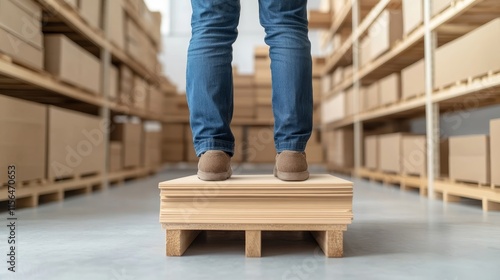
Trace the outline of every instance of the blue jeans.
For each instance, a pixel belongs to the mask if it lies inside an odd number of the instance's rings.
[[[234,137],[230,129],[233,112],[232,48],[238,34],[237,28],[240,14],[240,0],[191,0],[193,12],[191,21],[192,35],[188,51],[187,74],[187,99],[190,111],[190,121],[196,153],[199,156],[208,150],[222,150],[232,155],[234,151]],[[307,0],[259,0],[260,21],[266,32],[265,41],[270,47],[272,82],[272,100],[274,119],[274,136],[275,148],[278,153],[285,150],[304,151],[311,134],[313,102],[312,97],[312,73],[311,46],[308,37]]]

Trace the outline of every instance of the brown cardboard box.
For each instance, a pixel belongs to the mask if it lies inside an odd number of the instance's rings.
[[[403,12],[403,30],[404,34],[409,34],[418,27],[423,24],[423,0],[403,0],[402,10]]]
[[[491,147],[490,148],[491,170],[491,183],[496,186],[500,186],[500,119],[490,120],[490,139],[491,139],[490,143]]]
[[[148,102],[149,102],[149,86],[147,82],[145,80],[138,76],[134,76],[134,87],[133,91],[134,95],[133,96],[134,106],[139,109],[146,110]]]
[[[313,130],[310,138],[307,144],[305,152],[307,157],[307,162],[310,164],[320,164],[324,163],[325,159],[325,155],[322,143],[321,134],[318,130]]]
[[[258,105],[256,108],[256,115],[258,120],[271,121],[275,118],[274,117],[272,107],[271,105]]]
[[[184,141],[185,129],[189,129],[189,126],[187,126],[183,124],[163,124],[162,130],[163,138],[163,142],[182,142]]]
[[[162,145],[162,161],[164,162],[177,163],[186,161],[185,154],[186,149],[185,142],[163,142]]]
[[[272,127],[261,126],[259,127],[247,127],[247,135],[246,158],[247,162],[254,163],[274,163],[276,152],[274,144],[274,135]]]
[[[378,148],[379,161],[378,165],[379,169],[384,172],[397,173],[402,173],[402,166],[401,162],[402,154],[402,143],[403,133],[393,133],[389,134],[379,135],[379,150]]]
[[[426,172],[427,160],[426,136],[422,135],[404,135],[402,141],[402,162],[403,174],[425,176]]]
[[[379,136],[375,135],[373,136],[369,136],[365,137],[364,146],[364,163],[366,168],[372,170],[377,170],[378,168],[379,157],[378,152],[379,152],[378,147],[378,137]]]
[[[0,126],[4,132],[0,138],[0,170],[3,170],[5,176],[0,176],[0,185],[7,183],[7,171],[9,165],[15,165],[17,170],[16,177],[17,182],[46,178],[46,160],[47,110],[46,106],[9,97],[0,95]]]
[[[449,177],[449,139],[441,139],[440,144],[440,173],[442,177]]]
[[[453,1],[454,0],[433,0],[432,3],[432,14],[435,15],[436,15],[450,6]]]
[[[15,3],[17,6],[21,8],[26,12],[32,17],[35,19],[40,20],[42,19],[42,9],[41,7],[36,1],[32,0],[10,0],[10,1]]]
[[[402,94],[402,99],[407,99],[425,93],[425,63],[424,59],[423,59],[415,63],[402,70],[401,74]]]
[[[145,131],[144,134],[143,163],[144,167],[155,168],[160,167],[162,154],[161,150],[162,144],[161,138],[162,140],[162,133],[159,131]]]
[[[339,67],[333,72],[332,77],[332,86],[334,87],[336,86],[342,82],[344,77],[344,71],[342,67]]]
[[[120,93],[119,99],[120,103],[127,106],[132,106],[133,102],[133,92],[134,76],[132,72],[129,68],[122,64],[120,67],[119,76],[120,76],[119,83],[119,95]]]
[[[344,118],[346,113],[345,102],[345,94],[338,94],[327,100],[322,101],[321,108],[321,115],[322,123],[327,124]]]
[[[366,108],[366,110],[370,110],[378,108],[380,105],[380,86],[379,82],[375,82],[370,85],[370,86],[366,87],[365,93],[364,104],[364,108]]]
[[[401,82],[399,73],[394,73],[384,78],[379,81],[380,99],[380,105],[382,106],[394,103],[400,100],[401,92]]]
[[[154,86],[150,87],[148,102],[148,110],[152,113],[157,115],[161,115],[163,111],[163,102],[164,98],[163,94],[160,90],[160,89]]]
[[[13,34],[17,37],[39,49],[43,49],[43,37],[40,18],[33,17],[32,13],[24,9],[15,2],[17,1],[9,0],[0,1],[0,27]],[[33,7],[38,7],[38,14],[42,9],[38,6],[34,5]]]
[[[341,129],[335,130],[333,142],[334,143],[333,158],[333,164],[337,167],[348,168],[352,168],[354,165],[354,138],[353,129],[348,128]]]
[[[385,9],[380,15],[369,30],[370,38],[371,36],[370,51],[370,59],[373,60],[391,49],[397,41],[401,39],[403,34],[403,30],[402,13],[400,9]]]
[[[105,170],[105,142],[106,142],[102,120],[98,117],[60,108],[49,106],[48,115],[48,177],[50,180],[93,173],[98,172],[102,174]]]
[[[45,35],[45,69],[49,72],[58,77],[63,81],[76,85],[96,94],[100,94],[100,84],[101,72],[100,61],[94,56],[63,35]]]
[[[118,74],[118,70],[115,66],[111,65],[109,74],[110,74],[109,79],[109,99],[111,100],[115,100],[118,98],[119,90],[119,85],[118,80],[119,82]]]
[[[68,5],[76,10],[78,9],[78,0],[64,0],[64,3],[65,1]]]
[[[187,118],[188,118],[189,114],[188,106],[187,104],[186,95],[184,94],[175,94],[177,95],[169,96],[165,96],[163,99],[163,114],[167,116],[172,116],[179,117],[183,116]]]
[[[39,49],[30,44],[25,42],[19,38],[5,30],[0,26],[0,52],[6,54],[10,56],[15,60],[21,63],[37,69],[43,69],[44,61],[44,53],[43,49]]]
[[[86,1],[80,0],[79,3],[79,8],[80,14],[88,23],[92,27],[100,29],[101,27],[101,14],[102,0],[94,0]]]
[[[320,103],[323,92],[323,91],[320,78],[313,78],[313,102],[315,105]]]
[[[435,87],[438,88],[452,84],[458,81],[464,80],[470,77],[477,77],[486,74],[490,71],[495,72],[500,70],[500,36],[498,36],[500,28],[500,17],[484,25],[449,43],[442,46],[436,50],[435,59]]]
[[[255,93],[256,91],[256,98],[257,96],[256,103],[258,105],[271,105],[272,103],[272,91],[271,87],[257,87]]]
[[[243,75],[235,73],[233,75],[233,84],[235,89],[238,88],[252,88],[254,85],[254,76],[252,75]]]
[[[109,30],[110,41],[116,46],[120,49],[125,49],[125,20],[124,4],[123,0],[107,0],[103,2],[105,6],[104,8],[105,14],[103,18],[103,22],[105,22]]]
[[[123,165],[123,146],[121,142],[111,141],[109,145],[109,163],[108,172],[112,173],[121,171],[123,168],[122,163]]]
[[[371,60],[371,40],[370,36],[366,36],[360,43],[360,49],[359,53],[360,65],[361,69],[368,64]]]
[[[117,124],[114,124],[110,132],[110,137],[112,141],[118,141],[122,143],[123,147],[123,167],[126,168],[133,167],[137,167],[141,166],[142,153],[143,133],[143,129],[141,124],[133,123],[121,123]]]
[[[470,136],[460,136],[450,137],[449,142],[449,168],[450,178],[454,180],[486,184],[490,182],[490,162],[489,137],[486,135],[474,135]]]

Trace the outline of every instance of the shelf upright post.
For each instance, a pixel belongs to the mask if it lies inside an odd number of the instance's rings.
[[[359,119],[360,113],[360,92],[361,82],[359,78],[360,63],[359,55],[360,47],[359,40],[359,36],[354,36],[357,32],[359,26],[360,6],[359,0],[352,0],[352,27],[353,45],[352,49],[353,61],[353,92],[354,112],[355,110],[354,119],[354,174],[357,176],[362,165],[362,151],[363,125]]]
[[[425,107],[426,111],[426,128],[427,150],[427,166],[428,194],[429,198],[433,199],[435,194],[434,191],[434,180],[438,177],[440,172],[439,167],[440,164],[439,153],[440,134],[439,129],[439,104],[433,102],[432,98],[434,86],[434,56],[437,43],[437,38],[436,31],[431,29],[432,7],[431,0],[424,0],[424,22],[425,30],[424,39],[425,61],[425,83],[426,103]]]
[[[108,168],[109,164],[109,152],[110,146],[109,139],[111,120],[110,121],[109,97],[110,85],[109,80],[111,64],[111,57],[110,48],[109,44],[104,44],[100,51],[101,65],[102,74],[101,79],[101,89],[104,100],[104,105],[100,109],[101,124],[101,129],[103,133],[103,137],[105,154],[105,161],[103,162],[104,166],[103,169],[105,173],[103,177],[102,185],[102,189],[107,189],[109,185],[109,181],[108,178],[109,172]],[[109,42],[109,27],[106,20],[102,20],[102,26],[105,42]],[[107,11],[108,5],[102,5],[103,10],[101,15],[108,15]]]

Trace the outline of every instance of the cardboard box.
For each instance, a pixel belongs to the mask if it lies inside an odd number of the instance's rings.
[[[129,68],[122,64],[120,67],[119,72],[120,79],[119,80],[119,100],[121,104],[128,106],[132,106],[133,102],[133,94],[134,76],[132,72]]]
[[[346,115],[345,100],[345,94],[338,94],[325,101],[321,103],[321,115],[322,123],[327,124],[339,120],[343,119]]]
[[[449,43],[442,46],[436,50],[435,57],[435,88],[451,85],[458,81],[476,77],[492,72],[500,71],[500,38],[499,34],[500,26],[500,17],[484,25]]]
[[[164,162],[177,163],[186,161],[185,154],[186,150],[186,146],[184,142],[163,142],[162,145],[162,161]]]
[[[5,30],[0,26],[0,52],[10,56],[16,61],[22,64],[38,69],[42,70],[44,63],[44,53],[43,49],[39,49],[30,44],[25,42],[11,33]]]
[[[0,3],[0,27],[26,42],[38,49],[43,49],[43,37],[40,18],[34,17],[31,12],[26,11],[13,0],[2,0]],[[32,7],[38,7],[38,12],[40,14],[41,8],[35,5]]]
[[[123,146],[121,142],[111,141],[109,145],[109,161],[108,172],[112,173],[121,171],[123,168],[122,163],[123,165]]]
[[[138,108],[139,109],[146,110],[149,99],[149,85],[145,80],[138,76],[134,76],[134,80],[133,99],[134,107]]]
[[[46,178],[46,165],[47,113],[47,107],[43,105],[0,95],[0,126],[4,132],[0,138],[0,170],[3,170],[4,175],[0,177],[0,185],[7,183],[7,173],[9,165],[15,165],[17,170],[16,177],[17,182]]]
[[[268,87],[258,87],[255,89],[256,95],[256,104],[259,105],[271,105],[272,103],[272,88]]]
[[[119,77],[118,70],[115,66],[111,65],[111,67],[109,69],[109,96],[108,96],[110,100],[115,100],[118,98],[119,92]]]
[[[41,7],[36,1],[32,0],[9,0],[14,3],[21,8],[26,12],[34,19],[41,20],[42,18],[42,9]]]
[[[390,134],[379,135],[379,151],[378,153],[379,157],[379,161],[378,166],[380,171],[394,173],[402,173],[402,166],[401,162],[402,154],[402,139],[404,134],[400,133],[394,133]]]
[[[380,86],[379,82],[375,82],[370,85],[370,86],[366,87],[364,94],[365,97],[363,101],[364,101],[364,107],[366,110],[370,110],[378,108],[380,105]]]
[[[125,21],[124,0],[107,0],[103,2],[105,6],[104,8],[105,14],[103,18],[103,22],[105,22],[105,26],[107,26],[109,30],[110,41],[116,46],[120,49],[125,49]]]
[[[402,94],[402,98],[406,99],[423,94],[425,94],[425,60],[423,59],[415,63],[402,70],[401,74]]]
[[[271,121],[275,120],[274,119],[274,117],[272,107],[271,105],[258,105],[256,108],[256,115],[258,120]]]
[[[349,168],[354,167],[354,136],[353,129],[347,128],[335,130],[333,144],[334,142],[333,159],[333,163],[336,167]]]
[[[308,164],[321,164],[325,162],[325,154],[324,149],[322,143],[322,137],[321,133],[317,130],[313,130],[310,138],[307,144],[305,151],[307,159]]]
[[[380,99],[380,105],[382,106],[394,103],[400,100],[401,92],[401,81],[399,73],[394,73],[384,78],[379,81]]]
[[[106,140],[101,118],[65,109],[49,106],[48,113],[48,178],[51,180],[94,173],[98,173],[102,174],[105,170],[106,161],[105,148]]]
[[[160,90],[160,89],[154,86],[151,86],[149,91],[148,106],[147,106],[149,111],[154,114],[159,116],[162,114],[163,110],[163,102],[164,98],[163,94]]]
[[[122,143],[123,147],[123,168],[137,167],[141,167],[142,157],[143,129],[141,124],[133,123],[117,123],[119,124],[114,124],[110,132],[110,139],[113,141],[118,141]]]
[[[247,134],[246,157],[246,161],[250,163],[274,163],[276,154],[276,151],[274,143],[274,133],[272,127],[261,126],[259,127],[247,127]]]
[[[370,59],[373,60],[377,58],[381,55],[390,50],[394,46],[396,42],[402,38],[403,32],[402,12],[398,9],[385,9],[380,15],[374,23],[369,30],[369,36],[371,37],[370,50]]]
[[[344,77],[344,71],[342,67],[339,67],[333,72],[332,77],[332,86],[334,87],[338,85],[343,81]]]
[[[473,135],[471,136],[460,136],[450,137],[449,142],[449,166],[450,178],[453,180],[477,183],[486,184],[490,184],[490,160],[489,137],[486,135]]]
[[[185,129],[191,129],[187,126],[183,124],[163,124],[162,132],[163,136],[163,142],[182,142],[184,141]]]
[[[368,64],[371,60],[371,40],[370,36],[366,36],[360,43],[359,60],[360,58],[360,67],[361,69]]]
[[[450,6],[453,1],[454,0],[433,0],[432,3],[432,13],[434,16],[438,14]]]
[[[449,177],[449,139],[441,139],[440,144],[440,173],[442,177]]]
[[[402,141],[402,160],[403,174],[422,176],[426,176],[427,159],[426,136],[422,135],[404,135]]]
[[[378,152],[379,152],[378,147],[378,137],[379,136],[375,135],[373,136],[369,136],[365,137],[364,146],[364,166],[368,169],[373,170],[377,170],[378,168],[379,157]]]
[[[102,0],[89,0],[91,1],[85,0],[87,1],[80,0],[79,3],[79,10],[80,14],[87,22],[92,27],[100,29],[101,28],[101,24],[102,8],[101,10],[102,4]]]
[[[76,10],[78,9],[78,0],[64,0],[64,2],[68,4],[71,7]]]
[[[408,34],[423,24],[423,0],[403,0],[402,10],[403,12],[403,30],[404,34]]]
[[[145,131],[144,134],[143,158],[143,166],[151,168],[156,168],[160,166],[161,162],[162,153],[161,149],[162,145],[162,133],[159,131]]]
[[[500,186],[500,119],[490,120],[490,139],[491,137],[490,145],[491,145],[490,149],[491,171],[491,183],[496,186]]]
[[[45,41],[45,69],[65,82],[73,84],[89,91],[95,94],[101,94],[100,87],[101,72],[100,61],[94,56],[63,35],[46,35],[44,39]]]

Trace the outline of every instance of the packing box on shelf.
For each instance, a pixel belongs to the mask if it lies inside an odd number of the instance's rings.
[[[190,127],[183,124],[163,124],[163,127],[162,132],[163,136],[162,138],[164,142],[179,142],[183,141],[185,133],[185,128],[188,129]]]
[[[131,70],[123,64],[122,64],[119,69],[119,78],[120,76],[119,83],[119,95],[120,93],[119,99],[120,103],[127,106],[132,106],[133,102],[133,92],[134,76]]]
[[[377,134],[372,136],[367,136],[365,137],[364,146],[364,166],[368,169],[373,170],[377,170],[378,168],[378,160],[379,162],[378,155],[378,138]]]
[[[403,170],[403,174],[412,175],[424,176],[426,173],[427,160],[426,137],[425,135],[405,135],[402,139],[402,155],[401,162]]]
[[[337,129],[331,133],[327,134],[327,154],[328,162],[332,164],[336,167],[347,168],[352,168],[354,165],[354,139],[353,130],[349,128],[342,129]]]
[[[160,89],[154,86],[150,87],[148,102],[148,110],[152,113],[159,116],[162,114],[163,110],[163,104],[164,96]]]
[[[274,118],[272,107],[271,105],[259,105],[257,106],[256,107],[256,115],[258,120],[268,121],[272,121]]]
[[[177,94],[175,95],[169,96],[165,96],[163,99],[163,114],[167,116],[184,117],[188,118],[189,114],[189,111],[185,94]]]
[[[123,146],[121,142],[113,141],[111,141],[109,145],[109,163],[108,170],[110,173],[117,172],[121,171],[123,168]]]
[[[394,133],[390,134],[378,135],[379,146],[378,153],[379,157],[379,161],[378,166],[380,171],[394,173],[402,174],[402,166],[401,162],[402,154],[402,143],[403,133]]]
[[[403,34],[403,29],[402,14],[401,10],[397,9],[395,10],[387,9],[382,12],[378,18],[369,29],[371,39],[370,48],[370,59],[373,60],[391,49],[397,41],[401,39]]]
[[[343,81],[344,75],[344,70],[342,67],[338,67],[333,73],[331,77],[332,77],[332,87],[334,87],[341,83]],[[327,93],[329,92],[324,92]]]
[[[307,158],[307,162],[310,164],[320,164],[324,163],[325,157],[324,149],[322,144],[322,140],[321,133],[317,130],[313,130],[310,138],[308,142],[305,150]]]
[[[490,142],[491,146],[490,149],[491,171],[491,178],[492,184],[496,186],[500,186],[500,119],[490,120],[490,137],[491,141]]]
[[[394,73],[384,78],[379,81],[380,101],[380,105],[382,106],[394,103],[400,100],[401,92],[401,82],[399,73]]]
[[[144,140],[143,157],[144,155],[143,164],[146,167],[155,168],[160,166],[162,154],[161,155],[162,139],[162,131],[144,131]]]
[[[108,28],[109,32],[110,41],[116,46],[120,49],[125,49],[125,12],[123,7],[124,3],[123,0],[104,0],[105,9],[104,7],[105,14],[103,20]]]
[[[143,142],[143,129],[141,124],[135,123],[119,123],[113,125],[110,133],[110,137],[112,141],[118,141],[122,143],[123,147],[123,167],[126,168],[133,167],[137,167],[141,166],[142,151],[141,147]]]
[[[94,173],[103,173],[105,170],[105,144],[107,140],[105,137],[102,121],[99,117],[93,116],[70,110],[49,106],[48,113],[48,178],[51,180]]]
[[[115,66],[111,65],[111,67],[109,69],[109,96],[108,96],[110,100],[115,100],[118,98],[119,92],[119,77],[118,70]]]
[[[145,80],[138,76],[134,76],[133,101],[135,107],[144,110],[146,110],[149,99],[149,85]]]
[[[235,89],[238,88],[253,88],[254,84],[254,76],[252,75],[243,75],[236,73],[237,71],[238,70],[234,69],[233,74],[233,85]]]
[[[101,72],[100,61],[94,56],[86,51],[64,35],[45,35],[45,69],[65,82],[70,83],[87,90],[95,94],[100,94],[100,84]]]
[[[403,0],[402,6],[403,16],[403,30],[404,34],[409,34],[418,27],[423,24],[423,0]]]
[[[425,93],[425,60],[423,59],[415,63],[402,70],[401,75],[401,93],[403,99],[407,99]]]
[[[16,1],[10,0],[0,1],[0,52],[4,53],[10,56],[16,61],[25,65],[38,69],[43,69],[44,60],[43,37],[41,23],[41,10],[40,6],[31,0]]]
[[[46,106],[9,97],[0,95],[0,126],[3,130],[2,137],[0,137],[0,169],[4,171],[4,176],[0,176],[0,185],[7,183],[7,173],[9,165],[15,165],[17,170],[16,179],[19,183],[25,181],[37,179],[44,179],[46,168],[47,110]]]
[[[80,0],[79,3],[79,10],[81,15],[89,24],[91,26],[95,28],[101,28],[101,20],[102,0],[96,0],[86,1]],[[115,0],[110,0],[113,1],[117,1]]]
[[[478,183],[485,184],[490,182],[490,164],[489,137],[486,135],[472,135],[470,136],[460,136],[450,137],[449,142],[449,172],[450,178],[454,180]]]
[[[345,110],[346,110],[345,105],[345,94],[337,94],[329,99],[322,102],[321,107],[321,115],[322,123],[326,124],[343,119],[346,115]]]
[[[364,97],[363,101],[365,110],[370,110],[375,109],[380,106],[380,87],[379,82],[375,82],[368,86],[367,86],[364,92]]]
[[[274,135],[272,127],[264,126],[257,126],[255,127],[247,127],[247,135],[246,158],[247,162],[254,163],[274,163],[275,159],[276,153],[274,142]]]
[[[162,161],[165,162],[176,163],[185,161],[185,148],[186,150],[185,142],[163,142],[162,145]]]
[[[454,0],[433,0],[432,2],[431,0],[432,6],[432,13],[433,15],[437,15],[438,14],[444,10],[449,7]]]
[[[500,70],[500,36],[498,36],[500,28],[500,17],[484,25],[449,43],[442,46],[436,50],[435,57],[435,87],[438,88],[450,85],[456,82],[486,74],[491,71],[494,72]]]
[[[272,91],[271,87],[258,87],[255,89],[256,97],[256,101],[257,105],[271,105],[272,103]]]
[[[360,45],[359,57],[360,61],[360,67],[362,68],[368,64],[371,60],[371,40],[370,36],[367,36],[361,40]]]

